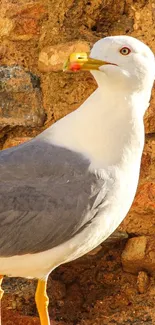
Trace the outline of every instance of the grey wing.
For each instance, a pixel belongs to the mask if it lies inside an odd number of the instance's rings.
[[[104,185],[104,180],[100,179],[94,174],[89,172],[89,166],[90,162],[81,155],[72,151],[35,140],[21,146],[1,152],[0,159],[0,256],[8,256],[40,252],[49,249],[66,241],[75,235],[81,228],[86,226],[95,217],[99,205],[105,198],[107,190],[104,191],[104,195],[100,196],[100,192]],[[95,199],[97,203],[97,207],[94,205]]]

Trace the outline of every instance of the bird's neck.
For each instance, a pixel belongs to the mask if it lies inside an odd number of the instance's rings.
[[[95,164],[101,167],[122,163],[123,156],[126,160],[128,154],[130,160],[131,153],[133,158],[133,153],[135,150],[135,159],[140,159],[143,146],[144,135],[143,124],[143,116],[140,116],[138,109],[140,110],[143,103],[138,101],[136,97],[130,95],[129,93],[124,95],[120,92],[102,91],[99,87],[80,107],[80,108],[60,120],[45,132],[50,132],[51,134],[50,138],[54,143],[85,154]]]

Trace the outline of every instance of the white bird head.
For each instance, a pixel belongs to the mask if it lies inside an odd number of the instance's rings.
[[[67,62],[66,70],[90,70],[97,82],[100,87],[104,85],[109,81],[111,86],[117,88],[121,85],[121,87],[129,89],[133,92],[136,91],[140,92],[144,90],[150,92],[155,78],[155,58],[153,53],[147,45],[140,41],[132,37],[128,36],[111,36],[102,39],[96,42],[93,47],[91,51],[89,56],[85,53],[73,53],[70,57],[69,63]]]
[[[91,50],[90,57],[96,59],[110,62],[117,65],[106,64],[99,67],[97,72],[96,70],[91,71],[95,78],[97,82],[102,79],[101,72],[110,78],[113,83],[121,81],[136,90],[141,90],[147,86],[152,88],[153,83],[155,78],[155,58],[153,53],[147,45],[136,39],[132,37],[126,36],[110,36],[112,37],[107,37],[96,42]]]

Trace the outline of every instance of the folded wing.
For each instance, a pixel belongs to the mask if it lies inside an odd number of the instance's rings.
[[[1,152],[0,157],[0,256],[3,257],[44,251],[63,243],[71,238],[91,221],[97,214],[100,205],[106,198],[107,191],[109,191],[109,185],[97,175],[89,171],[90,161],[79,154],[67,149],[36,140],[34,140],[18,147],[9,149]]]

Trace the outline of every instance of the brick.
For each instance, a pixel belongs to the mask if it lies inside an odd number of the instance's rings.
[[[25,71],[21,67],[17,66],[12,66],[8,67],[2,66],[0,68],[0,126],[4,126],[8,125],[13,126],[19,125],[26,126],[31,126],[31,127],[43,125],[45,119],[45,115],[44,110],[42,104],[41,93],[39,83],[39,78],[31,73]]]
[[[55,71],[59,71],[62,70],[64,62],[72,52],[88,52],[90,51],[90,47],[87,41],[76,41],[74,42],[70,42],[47,47],[43,48],[39,55],[38,66],[39,70],[43,72]]]
[[[136,237],[129,239],[126,246],[124,252],[123,250],[122,259],[125,260],[126,262],[135,261],[136,261],[144,259],[145,255],[146,245],[147,241],[147,237],[143,236],[139,236],[141,237]]]
[[[124,271],[129,272],[134,274],[138,274],[138,272],[146,270],[149,274],[155,276],[155,236],[140,236],[138,237],[134,237],[128,240],[128,241],[122,253],[122,263]]]

